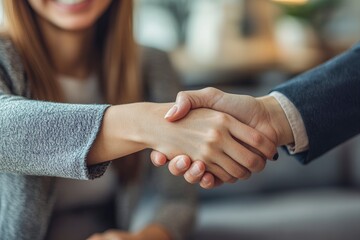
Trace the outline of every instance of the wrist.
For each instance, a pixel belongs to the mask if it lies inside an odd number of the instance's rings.
[[[146,148],[154,148],[156,144],[156,140],[160,138],[159,134],[162,130],[163,123],[167,123],[163,118],[164,113],[171,105],[162,106],[166,104],[150,103],[142,102],[144,103],[138,103],[123,105],[114,106],[109,109],[110,118],[112,118],[113,126],[110,130],[116,134],[116,139],[119,141],[124,139],[128,142],[132,143],[138,146],[142,150]],[[124,120],[120,122],[119,119],[124,119]],[[125,119],[121,116],[126,116]],[[112,109],[114,109],[112,114]]]
[[[109,107],[104,114],[103,120],[96,138],[91,148],[87,157],[87,164],[92,165],[116,159],[142,150],[146,148],[145,142],[143,140],[141,131],[145,113],[143,110],[145,103],[141,103],[135,104],[118,105]]]
[[[287,145],[292,143],[294,142],[294,138],[292,130],[288,120],[284,111],[278,101],[272,96],[265,96],[263,97],[257,98],[262,105],[263,105],[266,110],[270,123],[277,135],[277,146]]]
[[[133,139],[141,144],[146,148],[154,149],[158,149],[159,145],[166,139],[163,139],[164,132],[169,132],[170,126],[174,127],[174,124],[167,121],[164,117],[166,113],[173,105],[173,103],[145,103],[141,105],[138,113],[136,121],[138,121],[138,127],[133,135]]]
[[[113,133],[115,141],[122,141],[124,140],[136,144],[142,148],[145,148],[144,143],[141,138],[140,130],[141,126],[137,119],[141,119],[144,117],[140,114],[142,111],[142,105],[146,103],[142,103],[140,104],[134,104],[120,105],[114,106],[109,108],[108,117],[109,126],[108,131]],[[123,117],[126,116],[126,118]]]

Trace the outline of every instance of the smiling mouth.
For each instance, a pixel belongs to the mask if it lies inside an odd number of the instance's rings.
[[[74,5],[85,2],[86,1],[88,0],[54,0],[55,2],[66,5]]]

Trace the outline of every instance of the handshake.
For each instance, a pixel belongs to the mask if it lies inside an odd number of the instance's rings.
[[[180,92],[177,97],[175,105],[165,114],[165,119],[173,124],[186,124],[186,119],[191,118],[198,119],[189,129],[189,138],[183,140],[193,145],[194,151],[186,152],[187,156],[179,153],[173,154],[165,149],[155,149],[151,154],[151,159],[154,165],[163,166],[169,161],[169,170],[174,175],[182,175],[190,183],[200,183],[201,187],[208,189],[218,186],[224,183],[232,183],[240,179],[247,179],[254,173],[262,171],[266,164],[267,159],[278,160],[277,146],[294,143],[293,133],[286,115],[278,101],[272,96],[266,96],[258,98],[242,95],[228,94],[212,87],[197,91]]]

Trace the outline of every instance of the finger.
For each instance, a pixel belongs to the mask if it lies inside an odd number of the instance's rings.
[[[263,134],[260,132],[240,122],[233,118],[232,117],[229,125],[229,129],[232,136],[240,140],[253,148],[258,150],[264,156],[269,159],[273,159],[274,155],[278,152],[277,151],[276,145]]]
[[[230,183],[232,183],[236,181],[236,178],[227,172],[227,170],[224,170],[223,167],[220,166],[216,164],[210,164],[208,165],[207,166],[207,171],[212,173],[212,174],[218,178],[223,182]],[[230,162],[233,162],[231,159]]]
[[[168,112],[165,117],[168,121],[175,121],[181,119],[187,115],[190,110],[198,108],[205,107],[211,108],[215,103],[222,95],[222,93],[220,90],[213,88],[206,88],[201,90],[195,91],[185,91],[177,93],[176,103]]]
[[[249,178],[251,174],[249,170],[240,163],[239,156],[236,155],[232,156],[226,154],[228,153],[224,152],[220,155],[214,157],[216,165],[220,166],[227,174],[231,176],[231,178],[227,180],[227,176],[223,175],[223,171],[222,171],[215,173],[213,167],[214,166],[209,166],[207,170],[223,181],[223,182],[232,183],[236,181],[236,179],[240,179],[244,180]],[[233,140],[228,143],[227,144],[225,139],[225,149],[227,148],[232,148],[227,146],[230,144],[234,147],[241,148],[239,147],[243,147],[231,138]],[[231,149],[229,150],[233,151],[235,150]]]
[[[186,155],[182,155],[176,157],[169,162],[168,168],[171,173],[176,176],[184,175],[184,174],[190,167],[192,163],[191,159],[187,156]]]
[[[190,183],[193,184],[200,182],[201,179],[205,172],[206,168],[204,163],[200,161],[196,161],[192,163],[189,169],[189,170],[186,171],[184,175],[185,180]]]
[[[201,179],[200,184],[201,187],[205,189],[211,189],[215,187],[215,176],[212,174],[208,172],[206,172]]]
[[[236,141],[226,141],[224,144],[224,152],[231,158],[235,160],[241,167],[243,172],[239,171],[238,174],[239,174],[238,178],[241,179],[247,179],[248,177],[246,173],[244,170],[248,172],[258,172],[262,171],[265,167],[266,163],[266,159],[262,156],[255,153],[251,151]]]
[[[158,167],[163,166],[167,163],[167,157],[163,154],[157,151],[152,151],[150,155],[151,160],[154,165]]]
[[[258,155],[263,159],[265,160],[265,164],[268,158],[265,156],[260,152],[256,149],[249,145],[237,139],[234,139],[246,148],[252,152]],[[278,156],[278,152],[276,152],[276,153],[273,157],[273,159],[270,159],[268,160],[275,161],[277,160],[279,155]]]
[[[209,187],[205,189],[212,189],[218,187],[219,187],[225,183],[218,178],[213,175],[212,174],[213,180],[210,181],[213,181]],[[202,184],[201,181],[200,184]]]
[[[261,158],[266,159],[268,158],[260,152],[260,151],[245,143],[238,139],[234,138],[235,142],[236,141],[250,151],[260,156]]]

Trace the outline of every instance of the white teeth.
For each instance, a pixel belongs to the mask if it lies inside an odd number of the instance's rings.
[[[56,0],[54,1],[64,4],[72,5],[70,4],[77,4],[85,1],[87,0]]]

